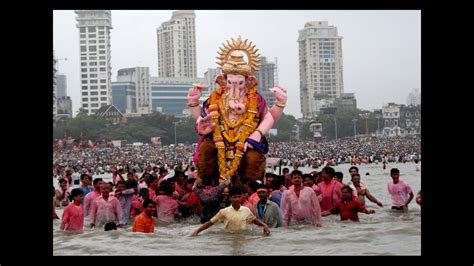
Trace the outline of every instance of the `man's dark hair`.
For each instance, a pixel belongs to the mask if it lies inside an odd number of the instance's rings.
[[[98,184],[96,183],[100,183],[99,182],[104,180],[101,178],[96,178],[93,180],[93,184],[94,186]]]
[[[336,178],[342,181],[343,179],[343,173],[341,172],[335,172],[335,174]]]
[[[399,169],[397,168],[392,168],[390,171],[390,173],[391,175],[396,173],[400,173]]]
[[[332,178],[335,176],[335,172],[334,168],[327,166],[323,168],[322,171],[324,171],[326,173]]]
[[[234,195],[242,195],[243,193],[243,189],[242,187],[237,185],[238,186],[232,186],[229,190],[229,197],[232,197]]]
[[[299,170],[293,170],[291,173],[291,177],[292,177],[297,174],[298,175],[302,177],[303,175],[301,171]]]
[[[143,204],[143,208],[147,208],[149,204],[151,204],[155,206],[156,208],[156,202],[155,202],[152,200],[148,198],[144,200]]]
[[[355,169],[357,172],[358,174],[359,170],[356,166],[353,166],[349,168],[349,172],[351,172],[351,170]]]
[[[346,185],[342,187],[341,190],[341,191],[345,189],[346,189],[350,192],[348,193],[352,193],[352,188],[350,186]]]

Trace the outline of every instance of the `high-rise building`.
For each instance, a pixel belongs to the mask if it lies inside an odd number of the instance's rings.
[[[136,83],[131,81],[118,81],[116,82],[112,82],[112,104],[119,110],[124,114],[137,113],[136,94]]]
[[[72,101],[69,96],[57,96],[57,116],[62,116],[70,118],[72,117]]]
[[[204,74],[204,78],[206,79],[206,83],[209,87],[207,88],[207,92],[204,92],[203,90],[202,94],[205,94],[210,95],[210,93],[216,90],[218,86],[219,85],[215,82],[217,75],[219,75],[221,73],[219,68],[208,68],[208,69]]]
[[[110,38],[110,30],[112,29],[111,10],[76,10],[77,17],[76,18],[77,23],[76,26],[79,30],[80,50],[81,84],[81,107],[90,115],[96,113],[100,107],[108,105],[112,103],[111,94],[111,61]]]
[[[151,88],[151,95],[150,103],[152,112],[158,111],[162,113],[172,115],[176,117],[184,117],[189,115],[189,108],[187,105],[187,95],[189,90],[192,86],[192,83],[199,82],[206,82],[205,78],[174,78],[152,77],[150,78]],[[204,95],[206,92],[202,91]]]
[[[54,50],[53,52],[53,119],[57,114],[57,107],[56,90],[56,62],[57,62],[55,57],[54,54]]]
[[[67,95],[67,80],[66,75],[62,74],[57,74],[56,77],[56,97],[66,97]]]
[[[158,77],[194,78],[197,77],[196,62],[195,23],[195,12],[190,10],[173,11],[171,20],[163,23],[157,30],[158,69]]]
[[[421,105],[421,94],[419,89],[417,88],[416,88],[411,91],[413,92],[410,92],[407,98],[407,104],[408,106],[412,106]]]
[[[150,97],[150,78],[149,67],[136,67],[132,68],[127,68],[118,70],[117,78],[117,82],[129,82],[133,83],[135,95],[133,95],[134,100],[133,101],[135,106],[130,106],[130,98],[127,102],[127,106],[126,111],[120,110],[124,113],[136,112],[145,113],[150,113],[150,105],[149,101]],[[117,105],[115,99],[113,99],[114,104],[118,109],[120,105]],[[131,90],[126,94],[129,96]]]
[[[334,98],[338,98],[344,93],[343,78],[342,44],[341,46],[342,37],[338,36],[337,27],[329,25],[327,21],[313,21],[305,24],[304,29],[300,30],[298,39],[299,49],[300,92],[301,106],[303,117],[314,117],[319,113],[321,108],[326,106],[328,102],[334,102]]]
[[[254,74],[258,81],[258,85],[257,86],[259,90],[259,94],[264,97],[266,101],[268,106],[271,107],[275,100],[274,94],[268,89],[275,87],[275,80],[276,82],[275,75],[277,68],[276,63],[268,62],[266,57],[261,56],[260,61],[261,66],[259,70],[254,73]]]

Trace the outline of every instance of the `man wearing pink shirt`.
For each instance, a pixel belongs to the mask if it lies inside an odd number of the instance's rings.
[[[89,213],[92,206],[92,202],[101,195],[100,189],[103,182],[103,179],[101,178],[96,178],[93,180],[93,184],[94,190],[87,194],[84,199],[84,215],[85,217],[89,216]]]
[[[401,210],[408,210],[408,205],[414,197],[413,191],[409,185],[399,178],[401,172],[396,168],[392,168],[390,172],[393,181],[388,183],[388,191],[391,196],[392,204],[392,209]]]
[[[334,206],[342,199],[342,191],[341,193],[342,184],[334,179],[335,175],[335,170],[331,167],[324,167],[321,172],[322,182],[318,183],[318,185],[322,193],[321,207],[322,211],[330,210]]]
[[[92,228],[99,224],[101,226],[107,223],[112,222],[119,225],[122,218],[122,209],[119,200],[113,196],[110,196],[111,187],[109,183],[104,182],[101,186],[101,195],[93,201],[92,206],[90,213],[90,220],[91,222],[90,227]]]
[[[71,191],[71,196],[73,199],[73,203],[68,205],[64,210],[62,217],[62,222],[59,229],[66,231],[80,232],[83,231],[84,217],[84,212],[83,207],[81,204],[83,200],[83,192],[81,188],[76,188]]]
[[[156,207],[158,216],[158,223],[160,224],[167,225],[175,222],[175,218],[177,218],[179,214],[178,209],[178,203],[172,197],[174,189],[169,182],[166,180],[160,183],[160,187],[163,191],[165,195],[158,195],[153,199],[156,203]]]
[[[297,223],[305,223],[309,222],[319,227],[321,226],[321,211],[320,204],[315,192],[312,188],[303,186],[302,177],[302,172],[298,170],[295,170],[291,173],[293,186],[284,192],[282,196],[280,208],[281,208],[284,222],[286,226]]]

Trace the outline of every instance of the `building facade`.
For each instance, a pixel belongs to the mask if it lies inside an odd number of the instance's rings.
[[[111,14],[111,10],[76,10],[76,26],[79,30],[80,52],[81,82],[81,107],[90,115],[95,113],[103,106],[109,105],[112,101],[111,62],[110,37],[110,32],[112,28]]]
[[[118,70],[117,78],[117,82],[130,82],[134,84],[134,89],[135,93],[133,103],[134,101],[135,106],[130,106],[131,103],[129,102],[131,99],[127,102],[128,104],[126,109],[128,109],[127,113],[133,112],[148,113],[150,112],[150,78],[149,67],[136,67],[132,68],[127,68]]]
[[[56,63],[57,63],[53,50],[53,122],[54,120],[54,119],[57,114],[57,107],[56,90],[57,90],[56,83]]]
[[[158,66],[158,77],[194,78],[197,77],[196,57],[195,26],[195,12],[190,10],[173,11],[171,20],[165,22],[156,30],[157,36]]]
[[[254,74],[258,81],[258,91],[261,96],[263,96],[266,101],[268,106],[271,107],[275,101],[274,95],[269,89],[274,87],[276,85],[276,81],[275,76],[277,69],[277,63],[269,62],[266,57],[261,57],[260,62],[261,65],[259,70],[254,73]]]
[[[124,114],[137,113],[136,87],[136,83],[131,81],[118,81],[116,82],[112,82],[112,102],[114,106]]]
[[[108,105],[106,105],[99,108],[95,114],[96,116],[105,118],[107,122],[111,123],[112,124],[116,124],[120,123],[124,121],[124,115],[112,104]]]
[[[338,36],[337,27],[329,25],[327,21],[313,21],[305,24],[304,29],[300,30],[298,39],[299,49],[300,94],[302,117],[314,117],[319,113],[321,108],[328,104],[328,99],[338,98],[344,93],[343,74],[342,37]]]
[[[57,97],[57,116],[63,116],[68,118],[72,118],[72,101],[70,97],[68,96],[60,96],[62,97]]]
[[[187,95],[189,90],[192,86],[192,83],[201,82],[206,82],[205,78],[173,78],[151,77],[151,88],[150,103],[152,112],[156,111],[177,117],[184,117],[190,115],[187,104]]]
[[[402,131],[400,125],[400,113],[402,105],[393,103],[387,103],[389,104],[383,106],[382,108],[383,124],[383,136],[389,137],[398,136],[402,136]]]
[[[57,74],[56,77],[56,96],[59,97],[66,97],[67,95],[67,80],[66,75],[62,74]]]
[[[410,92],[407,98],[407,106],[414,106],[421,105],[421,94],[419,89],[413,89],[412,92]]]
[[[405,136],[420,136],[421,134],[421,105],[412,105],[408,106],[401,106],[401,117],[400,122],[402,129],[402,134]]]
[[[216,90],[218,86],[219,85],[215,82],[217,75],[219,75],[221,72],[219,68],[208,68],[208,69],[204,74],[205,81],[208,86],[209,84],[209,87],[207,91],[207,94],[210,95],[210,93]]]

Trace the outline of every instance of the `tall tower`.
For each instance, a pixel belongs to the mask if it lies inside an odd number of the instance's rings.
[[[67,80],[66,75],[62,74],[57,74],[56,77],[56,82],[57,89],[56,93],[58,98],[61,97],[66,97],[67,95]]]
[[[254,73],[258,81],[258,85],[259,93],[266,101],[268,106],[271,107],[275,100],[274,94],[268,89],[274,87],[276,83],[275,84],[276,76],[275,78],[276,68],[276,63],[268,62],[266,57],[262,56],[260,60],[261,65],[259,70]]]
[[[86,109],[88,115],[95,114],[100,107],[111,104],[111,70],[110,30],[112,29],[111,10],[76,10],[76,27],[79,28],[81,79],[81,108]]]
[[[409,106],[413,106],[420,105],[421,103],[421,94],[419,89],[417,88],[416,88],[411,91],[413,92],[410,92],[407,98],[407,105]]]
[[[57,105],[56,88],[56,62],[57,62],[53,50],[53,118],[56,117],[57,113]]]
[[[337,27],[329,25],[327,21],[313,21],[305,24],[304,29],[300,30],[298,39],[299,49],[300,90],[301,108],[304,117],[312,117],[316,115],[320,112],[320,108],[328,106],[335,98],[339,98],[344,93],[343,82],[343,68],[341,36],[338,36]]]
[[[197,78],[196,61],[195,24],[195,12],[190,10],[173,11],[171,20],[163,23],[157,30],[158,69],[158,77]]]

